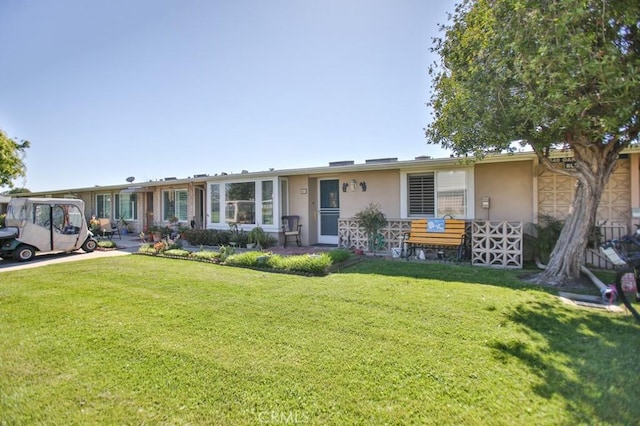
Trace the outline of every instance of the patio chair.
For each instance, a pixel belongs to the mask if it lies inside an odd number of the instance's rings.
[[[301,229],[302,225],[300,222],[300,217],[296,215],[291,216],[282,216],[282,230],[284,238],[284,247],[288,246],[287,245],[287,239],[291,237],[295,237],[296,244],[300,247],[301,245]]]
[[[107,237],[110,241],[114,235],[118,235],[118,239],[122,239],[120,230],[116,224],[112,223],[110,219],[106,218],[98,219],[99,223],[99,227],[97,232],[98,236],[103,237],[101,238]]]

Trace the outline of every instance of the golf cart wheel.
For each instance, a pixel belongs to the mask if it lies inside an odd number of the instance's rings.
[[[93,252],[97,247],[97,242],[95,239],[89,238],[84,243],[81,247],[83,251],[88,252],[86,253]]]
[[[31,260],[35,257],[35,251],[33,247],[26,245],[22,244],[15,249],[13,253],[13,259],[20,262],[23,262]]]

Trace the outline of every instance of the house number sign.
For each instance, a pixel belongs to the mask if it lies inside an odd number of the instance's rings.
[[[563,157],[559,158],[552,158],[549,160],[553,163],[555,163],[562,164],[563,169],[575,169],[576,167],[576,162],[575,158],[571,157]]]

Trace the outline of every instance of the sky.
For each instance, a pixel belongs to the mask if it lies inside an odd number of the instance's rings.
[[[431,82],[427,68],[437,57],[429,51],[434,37],[443,35],[437,30],[454,8],[453,0],[4,0],[0,4],[0,128],[10,137],[31,142],[26,155],[27,176],[14,181],[15,186],[37,191],[124,184],[129,176],[140,182],[171,177],[185,178],[197,174],[233,173],[326,166],[329,162],[351,160],[361,164],[367,159],[392,157],[407,161],[419,156],[447,157],[449,152],[425,142],[424,129],[432,119],[428,106]]]

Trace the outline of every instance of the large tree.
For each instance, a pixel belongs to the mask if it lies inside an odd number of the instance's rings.
[[[595,220],[602,193],[621,151],[637,140],[640,126],[640,2],[635,0],[466,0],[457,6],[448,23],[441,27],[445,37],[435,39],[432,50],[441,57],[430,70],[433,81],[430,105],[433,111],[433,121],[426,129],[428,143],[440,144],[458,154],[480,157],[489,152],[510,150],[515,140],[532,147],[541,162],[556,172],[574,177],[577,182],[572,208],[546,269],[537,279],[558,286],[578,276],[589,231]],[[549,149],[560,144],[572,149],[577,168],[569,170],[553,168],[548,158]]]
[[[0,187],[6,186],[12,188],[13,186],[13,180],[26,174],[26,171],[23,159],[24,159],[25,150],[29,147],[29,141],[23,141],[19,142],[10,138],[0,128]]]

